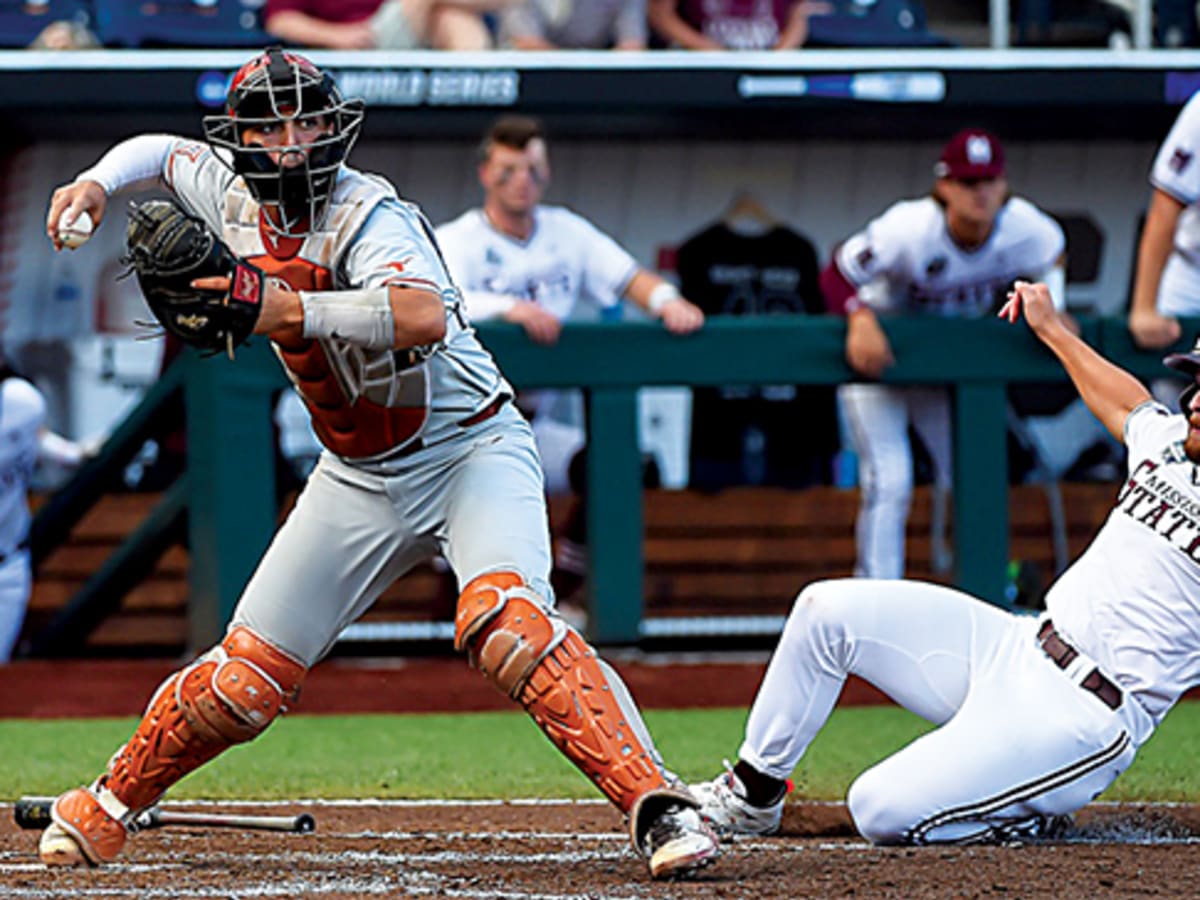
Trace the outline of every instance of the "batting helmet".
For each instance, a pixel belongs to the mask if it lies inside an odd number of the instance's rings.
[[[362,100],[344,100],[332,76],[299,54],[273,46],[241,67],[230,82],[224,114],[205,117],[203,124],[207,140],[213,146],[228,151],[234,171],[242,176],[250,193],[261,203],[276,205],[282,214],[277,230],[286,235],[301,236],[309,230],[324,211],[333,192],[337,173],[357,140],[365,114]],[[244,143],[245,129],[320,116],[332,127],[312,142],[294,146],[287,165],[278,153],[274,161],[262,145]],[[296,156],[302,157],[302,164],[292,164]]]
[[[1164,365],[1186,376],[1191,382],[1180,394],[1179,403],[1181,411],[1187,415],[1194,396],[1200,389],[1200,335],[1196,336],[1192,350],[1186,353],[1178,353],[1169,355],[1163,359]]]

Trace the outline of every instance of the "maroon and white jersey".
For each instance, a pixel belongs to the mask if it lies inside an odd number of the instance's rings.
[[[1017,279],[1043,280],[1065,251],[1065,236],[1057,222],[1024,198],[1012,197],[1001,207],[986,243],[969,251],[955,242],[948,231],[944,207],[932,197],[898,202],[843,243],[835,255],[836,267],[845,280],[858,287],[858,300],[878,311],[956,317],[980,317],[993,311]]]
[[[1087,551],[1054,583],[1045,600],[1056,627],[1132,693],[1158,723],[1182,693],[1200,681],[1200,472],[1182,451],[1187,431],[1186,419],[1156,403],[1147,402],[1132,411],[1125,422],[1125,442],[1128,449],[1129,475],[1108,518]]]
[[[441,295],[446,306],[447,328],[443,342],[435,347],[372,351],[344,339],[305,339],[295,334],[271,334],[273,346],[309,410],[316,433],[326,447],[343,458],[362,462],[381,459],[421,437],[428,444],[459,431],[458,425],[502,393],[513,392],[459,310],[461,298],[442,261],[429,224],[416,205],[400,200],[385,180],[342,166],[328,211],[305,238],[282,238],[263,225],[258,202],[206,144],[178,139],[172,145],[161,174],[164,182],[183,202],[218,232],[234,254],[285,280],[292,289],[315,291],[377,288],[393,284],[427,289]]]
[[[537,302],[561,321],[577,318],[581,301],[589,301],[597,311],[615,307],[639,268],[637,261],[612,238],[583,217],[564,207],[539,205],[534,212],[534,229],[528,239],[521,241],[494,228],[482,209],[472,209],[437,228],[437,238],[454,278],[464,292],[468,314],[473,321],[497,317],[515,299]]]
[[[1196,206],[1200,198],[1200,93],[1196,93],[1184,106],[1158,152],[1150,176],[1151,184],[1186,205],[1177,223],[1174,242],[1176,250],[1194,265],[1200,265],[1200,209]],[[1194,313],[1195,303],[1190,311]]]

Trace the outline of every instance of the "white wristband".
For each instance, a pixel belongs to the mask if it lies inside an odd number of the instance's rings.
[[[304,317],[303,337],[315,339],[322,338],[344,340],[371,349],[379,350],[392,348],[395,340],[393,315],[387,286],[382,288],[336,291],[299,292]]]
[[[659,315],[664,307],[669,303],[683,298],[678,289],[671,282],[663,281],[652,290],[647,301],[647,308],[653,315]]]

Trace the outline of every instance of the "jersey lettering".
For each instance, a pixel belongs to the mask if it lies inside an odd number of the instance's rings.
[[[1132,472],[1118,496],[1116,510],[1155,532],[1189,557],[1193,562],[1200,563],[1200,504],[1169,483],[1159,472],[1160,465],[1150,460],[1142,460]]]

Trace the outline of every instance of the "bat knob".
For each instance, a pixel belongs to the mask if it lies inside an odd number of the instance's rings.
[[[296,832],[305,834],[314,832],[316,827],[315,818],[309,814],[303,814],[297,817],[295,826]]]
[[[14,819],[17,825],[24,829],[39,829],[47,827],[52,822],[51,811],[55,798],[51,797],[22,797],[14,805]]]

